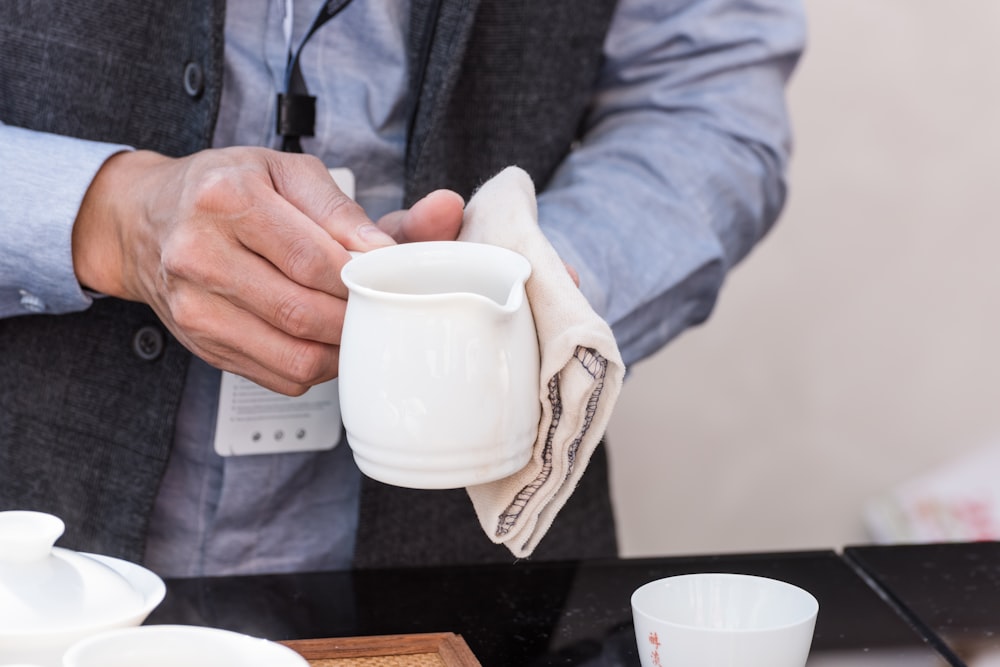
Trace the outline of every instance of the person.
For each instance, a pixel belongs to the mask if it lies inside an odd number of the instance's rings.
[[[463,201],[505,165],[522,166],[536,182],[540,225],[596,311],[611,324],[626,364],[636,363],[708,316],[727,272],[764,236],[782,209],[791,141],[783,93],[806,39],[802,7],[788,0],[480,0],[459,3],[452,0],[254,0],[189,3],[109,1],[82,6],[51,0],[30,10],[20,3],[0,4],[0,400],[0,509],[41,509],[65,518],[65,546],[142,561],[167,577],[511,559],[482,534],[463,491],[414,491],[381,485],[359,474],[345,445],[324,451],[221,457],[211,447],[223,370],[292,396],[335,376],[346,293],[338,273],[351,251],[422,239],[453,239],[460,228]],[[613,557],[616,546],[603,449],[536,552],[537,558]],[[353,201],[331,180],[327,168],[350,167],[357,182]]]

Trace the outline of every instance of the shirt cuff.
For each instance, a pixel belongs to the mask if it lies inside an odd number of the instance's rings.
[[[101,143],[34,131],[0,124],[0,172],[6,175],[0,185],[0,317],[42,313],[57,314],[85,310],[92,302],[93,294],[83,290],[76,279],[72,259],[72,230],[80,205],[92,180],[103,164],[111,155],[132,148],[122,145]]]

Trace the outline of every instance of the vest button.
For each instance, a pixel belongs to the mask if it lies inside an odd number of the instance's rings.
[[[157,359],[162,354],[164,347],[164,334],[157,326],[147,325],[138,329],[134,335],[132,341],[132,350],[136,356],[145,361],[152,361]]]
[[[204,75],[201,66],[195,62],[188,62],[184,67],[183,82],[185,91],[191,98],[199,98],[204,91]]]

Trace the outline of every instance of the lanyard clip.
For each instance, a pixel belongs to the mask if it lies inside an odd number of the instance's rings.
[[[316,97],[311,95],[293,94],[279,94],[277,108],[276,131],[280,136],[291,137],[314,136],[315,128],[315,115]]]

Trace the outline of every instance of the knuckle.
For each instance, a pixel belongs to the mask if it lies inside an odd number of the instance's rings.
[[[312,333],[311,328],[312,319],[311,310],[303,296],[295,292],[290,292],[276,302],[274,317],[276,323],[279,328],[293,336],[299,338],[306,337]]]
[[[321,203],[322,208],[326,213],[327,216],[335,216],[344,209],[348,209],[355,205],[353,201],[343,193],[336,190],[331,190],[324,195],[324,199]]]
[[[290,178],[304,171],[327,170],[322,161],[317,156],[306,153],[278,153],[269,156],[273,159],[268,160],[268,167],[276,176],[280,180]]]
[[[291,397],[299,397],[306,393],[311,387],[310,385],[299,384],[297,383],[292,383],[283,388],[282,392]]]
[[[235,185],[228,169],[213,168],[208,170],[198,178],[191,183],[189,194],[191,205],[195,210],[218,211],[227,207],[239,190]]]
[[[284,368],[284,376],[294,384],[309,387],[328,379],[326,369],[326,355],[321,346],[297,346],[287,359]]]
[[[350,207],[355,205],[354,201],[345,194],[337,187],[324,187],[316,191],[316,195],[319,199],[317,203],[328,216],[346,207]],[[303,161],[298,165],[305,169],[314,170],[322,173],[321,178],[325,181],[329,179],[326,167],[316,156],[304,154],[300,156]],[[330,180],[331,186],[334,181]]]
[[[185,179],[183,202],[192,211],[226,215],[243,211],[250,205],[254,185],[259,179],[258,170],[251,159],[240,159],[239,155],[228,155],[222,160],[217,154],[212,161],[200,162],[193,166]]]
[[[316,285],[320,283],[325,267],[323,262],[319,260],[316,248],[309,238],[303,236],[295,239],[288,244],[283,261],[289,276],[299,283],[305,285]]]
[[[209,336],[211,318],[208,316],[202,300],[198,298],[189,290],[177,290],[170,295],[169,302],[170,315],[176,325],[185,332],[188,337],[197,340],[208,338]]]
[[[300,160],[304,163],[307,168],[324,171],[327,169],[320,158],[310,153],[300,153],[298,156]]]
[[[191,234],[181,230],[176,230],[163,244],[160,255],[160,261],[163,272],[166,276],[187,278],[199,275],[201,263],[195,259],[198,253],[198,246]]]
[[[226,282],[225,262],[218,252],[214,252],[212,244],[201,238],[197,230],[183,228],[175,231],[163,244],[160,251],[159,269],[161,282],[169,289],[182,289],[186,287],[193,290],[209,291]]]

